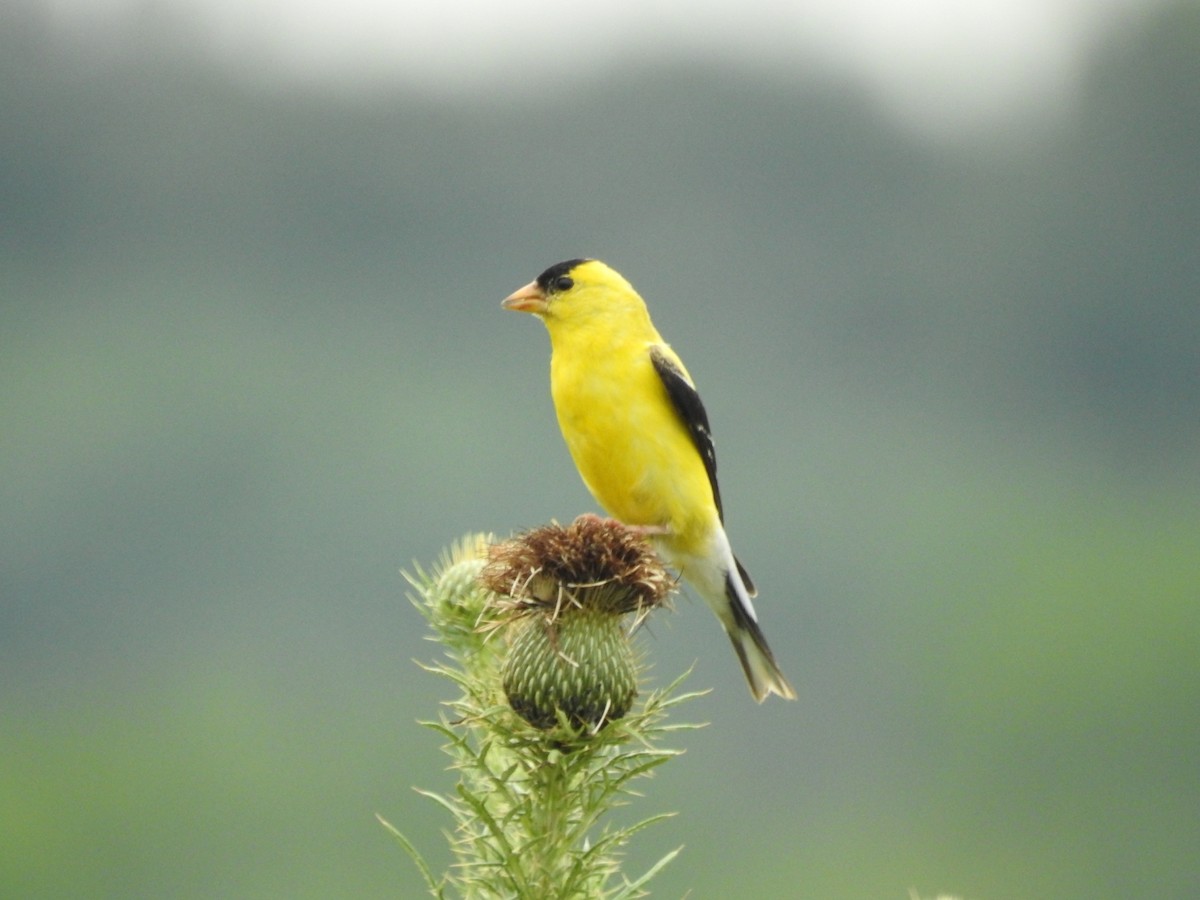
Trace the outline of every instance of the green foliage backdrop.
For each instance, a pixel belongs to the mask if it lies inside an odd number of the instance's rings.
[[[655,895],[884,898],[948,890],[971,898],[1185,896],[1200,880],[1200,552],[1200,16],[1183,2],[1096,56],[1076,104],[1058,120],[1016,124],[990,141],[927,144],[887,124],[866,98],[833,84],[772,81],[696,64],[627,71],[535,96],[435,100],[401,92],[356,96],[251,88],[195,61],[176,40],[127,58],[78,58],[26,14],[0,13],[0,748],[0,894],[6,896],[413,897],[420,880],[375,821],[377,811],[414,838],[444,824],[410,786],[438,787],[438,748],[415,720],[433,718],[443,689],[410,662],[429,655],[398,570],[468,530],[507,532],[592,509],[556,433],[547,388],[547,338],[532,322],[501,313],[498,300],[559,258],[599,255],[631,277],[698,381],[715,427],[731,539],[758,581],[766,630],[801,699],[755,707],[708,611],[687,600],[648,637],[661,685],[698,660],[689,686],[716,688],[693,712],[714,725],[688,737],[688,753],[650,787],[657,808],[678,810],[644,861],[685,844]]]

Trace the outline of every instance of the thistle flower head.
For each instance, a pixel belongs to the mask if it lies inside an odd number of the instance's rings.
[[[591,605],[616,615],[635,613],[642,615],[665,603],[676,584],[643,536],[614,520],[584,515],[565,528],[556,524],[535,529],[510,540],[492,545],[480,577],[485,586],[508,601],[500,606],[516,611],[562,610],[565,605]]]
[[[511,645],[502,672],[505,692],[513,709],[530,724],[546,730],[555,726],[563,715],[572,725],[597,729],[627,713],[637,693],[636,661],[628,636],[652,609],[665,603],[675,584],[643,536],[614,521],[584,515],[569,526],[547,525],[491,547],[479,581],[493,593],[491,627],[505,631]]]

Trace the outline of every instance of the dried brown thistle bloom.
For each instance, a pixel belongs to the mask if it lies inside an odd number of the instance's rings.
[[[502,671],[505,691],[513,710],[536,727],[547,729],[557,724],[560,711],[574,725],[597,728],[628,713],[637,692],[636,662],[628,637],[652,609],[665,603],[675,583],[643,536],[617,522],[588,515],[578,518],[569,526],[549,525],[492,546],[479,580],[494,594],[490,627],[503,630],[511,645]]]

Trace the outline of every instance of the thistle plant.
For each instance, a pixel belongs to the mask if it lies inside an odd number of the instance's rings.
[[[422,723],[442,736],[458,781],[452,794],[417,790],[448,811],[455,823],[449,836],[454,865],[438,877],[408,837],[384,822],[416,863],[433,897],[587,900],[646,897],[646,885],[682,848],[673,849],[636,878],[621,871],[622,851],[635,834],[670,815],[658,814],[621,826],[608,814],[636,796],[630,786],[681,752],[659,746],[666,734],[698,726],[666,723],[669,711],[694,695],[677,692],[681,679],[638,700],[644,657],[629,641],[648,614],[666,603],[675,585],[642,536],[614,522],[586,515],[565,528],[553,524],[502,542],[478,534],[457,543],[430,574],[417,567],[408,578],[417,593],[412,598],[431,626],[446,659],[422,667],[453,682],[459,692],[436,721]]]

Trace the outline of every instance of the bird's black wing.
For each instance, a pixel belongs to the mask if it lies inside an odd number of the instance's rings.
[[[717,468],[715,450],[707,414],[699,395],[694,386],[677,364],[658,345],[650,348],[651,361],[663,384],[676,412],[688,430],[694,444],[704,463],[720,520],[723,524],[724,519],[716,472]],[[753,582],[743,565],[735,556],[734,561],[748,594],[753,598],[757,593]]]
[[[717,481],[715,449],[706,411],[699,395],[691,381],[672,359],[657,346],[650,348],[650,356],[653,366],[660,377],[676,412],[687,429],[704,463],[710,484],[714,501],[720,518],[723,523],[723,509]]]

